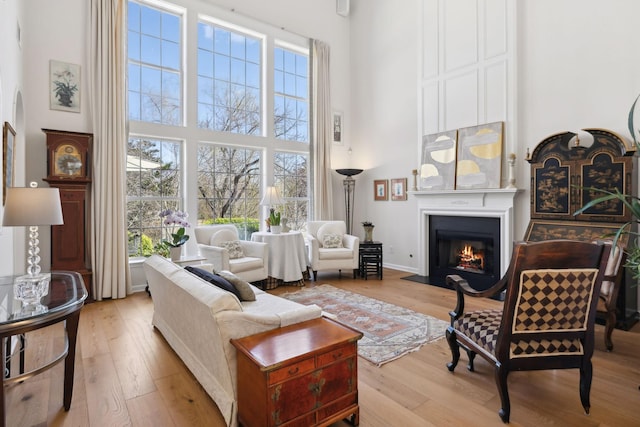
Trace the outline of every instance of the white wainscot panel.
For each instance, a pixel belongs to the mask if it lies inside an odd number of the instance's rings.
[[[422,43],[422,52],[423,60],[422,79],[428,79],[433,78],[437,76],[439,71],[439,39],[438,4],[437,0],[428,0],[423,2],[423,12],[421,29],[423,38]]]
[[[485,0],[485,22],[484,26],[485,30],[485,60],[497,56],[507,54],[507,0]]]
[[[431,83],[427,83],[423,89],[423,135],[436,133],[440,130],[439,125],[439,115],[440,107],[439,86],[437,82],[433,82]]]
[[[485,70],[485,121],[488,123],[498,121],[503,121],[505,117],[508,117],[507,106],[507,95],[508,91],[507,86],[507,64],[506,60],[488,66]]]
[[[444,109],[445,113],[444,122],[444,129],[454,129],[477,124],[479,115],[478,108],[478,74],[476,69],[470,72],[447,79],[445,83],[444,92]]]
[[[444,40],[443,38],[444,65],[445,71],[449,71],[475,64],[478,60],[478,11],[477,0],[458,0],[454,2],[450,1],[441,2],[444,12]]]

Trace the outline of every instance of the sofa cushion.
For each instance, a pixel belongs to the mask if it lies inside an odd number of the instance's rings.
[[[239,240],[233,240],[231,241],[221,242],[219,246],[224,248],[228,250],[230,259],[238,259],[244,257],[244,253],[241,244]]]
[[[241,296],[239,292],[234,285],[221,276],[196,267],[190,266],[186,266],[185,269],[191,273],[216,286],[226,291],[233,293],[238,299],[242,300]]]
[[[323,247],[328,249],[333,248],[341,248],[343,247],[342,240],[342,235],[338,234],[325,234],[323,238],[322,245]]]
[[[336,235],[340,235],[344,234],[344,230],[341,223],[333,222],[328,222],[319,227],[316,236],[322,248],[325,236],[331,234]]]
[[[240,301],[256,301],[256,296],[250,284],[237,276],[231,272],[226,270],[223,270],[216,273],[225,279],[234,286],[240,295]]]

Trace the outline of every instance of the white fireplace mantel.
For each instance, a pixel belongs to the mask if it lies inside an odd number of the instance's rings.
[[[434,215],[468,217],[485,217],[500,218],[500,274],[504,275],[509,264],[513,245],[514,229],[514,200],[517,193],[522,190],[515,188],[500,189],[447,190],[427,191],[415,191],[407,193],[417,198],[419,233],[420,242],[419,247],[419,274],[423,276],[429,276],[429,244],[428,240],[429,230],[429,216]]]

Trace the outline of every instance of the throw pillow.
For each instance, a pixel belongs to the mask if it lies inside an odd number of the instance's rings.
[[[220,246],[220,243],[228,241],[237,240],[238,238],[238,234],[232,230],[224,228],[212,234],[210,240],[209,244],[212,246]]]
[[[208,282],[226,291],[234,294],[239,299],[241,299],[240,293],[238,291],[232,284],[222,277],[199,268],[191,266],[186,266],[185,269],[186,270]]]
[[[219,246],[228,250],[230,259],[236,259],[244,257],[244,253],[241,244],[239,240],[232,240],[234,241],[221,242]]]
[[[316,237],[320,244],[323,245],[324,239],[326,235],[341,235],[345,234],[346,230],[344,222],[327,222],[318,228],[316,235]]]
[[[254,292],[250,284],[229,271],[223,270],[217,273],[219,275],[235,286],[239,293],[241,301],[255,301],[256,297]]]
[[[326,234],[323,241],[322,242],[324,248],[341,248],[343,247],[342,240],[342,235],[334,234]]]

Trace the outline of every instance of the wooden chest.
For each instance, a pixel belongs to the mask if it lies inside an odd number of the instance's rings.
[[[325,426],[350,416],[354,426],[359,424],[359,413],[357,387],[357,341],[362,337],[362,333],[332,320],[324,317],[231,341],[237,350],[238,394],[238,424],[248,427],[257,426]]]

